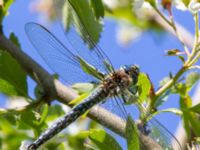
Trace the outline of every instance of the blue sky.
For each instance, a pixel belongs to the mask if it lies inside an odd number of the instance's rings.
[[[182,47],[180,43],[175,37],[170,34],[166,33],[160,36],[151,31],[148,31],[142,34],[140,38],[132,43],[127,47],[123,47],[118,44],[116,40],[116,30],[117,26],[115,21],[109,19],[105,19],[105,25],[101,40],[99,44],[111,60],[117,69],[120,65],[129,64],[138,64],[140,67],[142,72],[148,73],[152,81],[156,88],[157,88],[160,80],[169,75],[169,72],[175,73],[181,66],[180,62],[177,58],[164,56],[164,50],[176,48],[182,50]],[[35,22],[42,23],[37,14],[30,13],[29,7],[29,3],[32,1],[15,1],[10,9],[10,13],[4,20],[4,31],[7,36],[12,32],[16,34],[20,41],[22,49],[30,56],[40,64],[50,71],[52,74],[52,72],[29,42],[24,30],[24,25],[28,22]],[[175,19],[184,26],[193,34],[194,25],[192,15],[187,12],[175,11]],[[178,123],[179,118],[172,114],[167,114],[167,113],[158,116],[159,121],[163,124],[172,132],[174,132]],[[166,103],[161,108],[178,107],[178,96],[172,95]],[[52,25],[54,26],[45,25],[51,31],[58,37],[62,32],[57,24]],[[29,77],[29,92],[32,97],[35,84]]]

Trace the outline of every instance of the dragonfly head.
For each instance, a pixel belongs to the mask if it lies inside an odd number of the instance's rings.
[[[138,79],[138,74],[139,76],[140,71],[139,67],[136,65],[126,65],[124,66],[123,67],[123,68],[126,74],[127,74],[132,78],[133,82],[133,84],[136,84]]]

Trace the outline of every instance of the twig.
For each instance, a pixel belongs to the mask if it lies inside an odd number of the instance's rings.
[[[194,58],[196,54],[199,50],[199,48],[197,47],[199,47],[198,43],[199,39],[199,17],[197,16],[199,16],[197,12],[196,14],[194,14],[195,28],[195,36],[194,43],[191,54],[188,58],[186,62],[186,63],[190,63],[192,60],[193,59],[197,59],[195,58]]]
[[[195,14],[194,14],[195,28],[195,40],[194,44],[195,46],[198,45],[199,39],[199,14],[197,13]],[[194,51],[196,48],[193,48]]]
[[[200,69],[200,66],[196,65],[189,67],[189,69]]]
[[[169,21],[160,11],[156,6],[153,6],[154,10],[158,13],[156,14],[159,15],[168,25],[172,27],[173,26],[172,22]]]
[[[171,79],[163,86],[155,92],[156,97],[160,96],[160,95],[166,91],[166,90],[172,86],[173,86],[173,85],[179,78],[188,68],[183,66],[176,74],[172,79]]]
[[[181,34],[180,33],[177,29],[176,24],[173,18],[173,16],[170,17],[170,20],[172,21],[167,20],[169,19],[165,17],[156,6],[153,7],[154,9],[157,13],[168,25],[169,26],[174,30],[174,33],[181,43],[182,44],[186,54],[189,56],[190,56],[190,53],[187,47],[188,46],[186,46]]]

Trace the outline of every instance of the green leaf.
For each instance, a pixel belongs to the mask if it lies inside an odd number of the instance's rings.
[[[176,56],[180,54],[182,52],[180,50],[176,49],[169,49],[171,50],[167,50],[166,53],[167,56]]]
[[[45,150],[66,150],[66,147],[63,145],[67,144],[62,142],[56,142],[54,141],[50,142],[52,141],[48,142],[45,144]]]
[[[173,113],[176,115],[182,116],[180,115],[182,115],[182,111],[176,108],[168,108],[170,109],[165,109],[157,111],[152,114],[152,116],[154,116],[158,114],[160,114],[164,112],[168,112]]]
[[[185,60],[184,56],[180,56],[184,54],[184,52],[179,51],[181,50],[175,49],[169,49],[171,50],[167,50],[166,53],[167,56],[177,56],[184,64]]]
[[[61,20],[67,32],[69,29],[70,25],[72,22],[72,9],[69,5],[68,1],[65,1],[62,8],[62,18],[61,19],[63,20]]]
[[[3,117],[5,116],[0,116],[0,122],[1,136],[3,143],[4,148],[2,149],[7,149],[9,150],[10,148],[15,149],[19,149],[19,145],[20,146],[22,140],[27,139],[28,137],[28,136],[24,134],[26,133],[19,131],[21,130],[17,130],[15,126],[12,125],[14,124],[10,124],[10,121],[6,120],[8,119]]]
[[[64,112],[62,107],[59,105],[53,105],[50,107],[49,108],[48,116],[46,120],[49,121],[55,120],[56,119],[61,116],[65,114],[65,112]]]
[[[188,6],[191,0],[182,0],[186,7]]]
[[[154,104],[154,107],[158,108],[156,107],[158,107],[166,101],[167,101],[168,98],[171,93],[171,89],[169,89],[167,90],[159,96],[156,100]]]
[[[90,0],[94,11],[95,13],[95,14],[97,21],[100,17],[104,17],[104,7],[102,1],[103,0]]]
[[[148,22],[144,21],[140,19],[140,20],[133,14],[132,7],[130,6],[126,7],[117,7],[116,9],[112,9],[112,12],[110,13],[106,12],[108,13],[106,14],[108,17],[112,17],[117,19],[118,20],[125,20],[132,24],[132,25],[142,28],[140,29],[144,29],[148,27]]]
[[[6,113],[2,115],[1,113],[1,116],[5,119],[12,125],[16,126],[17,116],[16,114],[11,112],[12,113]]]
[[[191,128],[194,133],[195,134],[198,136],[200,136],[200,125],[199,127],[200,122],[197,115],[196,116],[194,112],[193,114],[190,110],[192,104],[192,100],[189,95],[184,96],[186,97],[181,97],[181,109],[183,112],[184,123],[186,123],[183,125],[187,125],[187,126],[186,130],[188,135],[190,135],[191,130],[190,132]]]
[[[139,99],[141,102],[145,100],[149,95],[149,94],[151,87],[151,81],[150,83],[149,79],[146,74],[142,73],[140,73],[138,79],[138,81],[137,86],[138,84]]]
[[[179,95],[183,97],[187,96],[188,90],[188,89],[185,83],[181,83],[177,84],[173,90],[174,94],[175,93],[181,94]]]
[[[178,57],[181,61],[183,64],[185,61],[185,60],[184,56],[180,56],[180,54]]]
[[[26,111],[24,111],[20,113],[20,119],[18,121],[18,129],[30,129],[30,127],[34,129],[36,127],[37,123],[37,116],[34,111],[28,110]]]
[[[196,82],[197,84],[197,80],[198,82],[200,78],[200,74],[197,72],[191,72],[191,73],[187,75],[186,80],[186,85],[190,90],[195,84]]]
[[[84,145],[86,150],[96,150],[96,147],[92,146],[94,145],[90,145],[86,143]]]
[[[31,129],[29,128],[33,129],[35,136],[38,137],[43,130],[47,128],[47,123],[46,125],[45,121],[47,114],[47,106],[43,106],[44,110],[42,110],[41,114],[38,112],[30,110],[25,110],[27,111],[20,112],[20,118],[17,123],[18,123],[18,129]]]
[[[13,32],[12,34],[11,32],[9,39],[15,44],[19,47],[21,47],[20,43],[19,43],[18,39]]]
[[[0,78],[0,92],[8,96],[18,95],[17,89],[11,84],[7,81],[3,79]]]
[[[122,149],[116,140],[110,135],[103,130],[98,129],[97,131],[97,129],[95,130],[94,129],[90,130],[90,132],[89,137],[91,141],[95,143],[100,150],[108,150],[106,149],[115,150],[122,150]]]
[[[8,118],[4,118],[4,116],[0,116],[0,124],[1,132],[3,133],[7,133],[8,134],[12,133],[13,129],[12,130],[12,125],[10,123],[7,119]]]
[[[138,17],[137,13],[138,12],[134,13],[133,8],[134,3],[133,0],[131,0],[127,3],[122,5],[118,5],[118,7],[112,8],[112,10],[105,6],[106,12],[106,16],[111,17],[117,20],[119,21],[117,22],[124,22],[124,20],[127,24],[127,22],[135,27],[141,28],[139,29],[142,31],[146,31],[144,30],[152,29],[158,33],[163,30],[155,21],[150,19],[146,16],[147,18],[140,19],[142,18]]]
[[[7,81],[8,83],[14,87],[17,93],[17,95],[25,96],[25,98],[28,94],[27,93],[27,89],[26,74],[22,69],[21,67],[14,58],[12,58],[10,54],[5,51],[0,51],[0,78]]]
[[[98,71],[96,68],[89,64],[84,60],[80,57],[77,57],[81,66],[81,67],[85,73],[86,73],[93,76],[94,77],[100,80],[104,78],[104,74]]]
[[[183,114],[182,115],[183,120],[184,124],[184,127],[186,132],[188,136],[189,138],[191,134],[190,128],[190,124],[189,119],[190,121],[190,116],[187,110],[188,107],[191,107],[191,99],[187,96],[188,97],[182,96],[186,94],[181,94],[183,95],[180,95],[180,101],[179,99],[180,104],[180,108]]]
[[[198,104],[190,108],[190,110],[196,113],[199,113],[200,115],[200,104]]]
[[[81,131],[81,132],[75,135],[69,135],[67,139],[68,143],[71,148],[79,150],[80,149],[84,149],[85,146],[84,145],[85,140],[86,140],[89,135],[89,131]]]
[[[87,93],[91,92],[94,88],[94,84],[88,83],[76,83],[72,85],[72,88],[77,91],[78,91],[79,94]]]
[[[82,101],[86,98],[88,97],[89,93],[85,93],[81,95],[77,98],[69,102],[69,104],[74,104],[72,105],[80,103]]]
[[[0,4],[0,26],[2,23],[2,21],[5,16],[8,15],[8,10],[11,5],[14,1],[15,0],[3,0],[3,5],[1,6]]]
[[[127,120],[126,127],[126,136],[127,140],[128,150],[134,150],[132,149],[136,150],[140,150],[140,144],[139,135],[137,127],[134,122],[129,115]]]
[[[71,5],[74,11],[72,14],[73,14],[73,20],[75,24],[75,26],[78,32],[84,40],[89,46],[91,48],[95,47],[94,46],[94,44],[98,43],[100,37],[100,33],[102,30],[102,25],[96,20],[92,11],[89,5],[88,1],[78,0],[69,0],[69,2]],[[90,39],[92,39],[94,43],[91,43]]]
[[[195,135],[199,137],[200,135],[200,125],[199,127],[200,122],[198,117],[193,114],[189,112],[188,115],[190,120],[189,120],[191,124],[191,128],[195,134]]]
[[[34,92],[36,99],[40,99],[44,97],[43,96],[45,95],[45,92],[42,86],[43,85],[38,84],[37,85],[34,90]]]
[[[157,5],[155,0],[147,0],[147,2],[148,2],[152,5],[150,6],[156,7],[156,5]]]
[[[42,110],[39,123],[37,124],[39,125],[43,124],[45,121],[48,115],[49,110],[48,112],[49,109],[47,108],[49,108],[47,104],[46,104],[42,106]]]

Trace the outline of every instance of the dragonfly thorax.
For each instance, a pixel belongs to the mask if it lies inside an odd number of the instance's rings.
[[[139,68],[137,66],[133,65],[134,66],[125,66],[111,74],[106,77],[103,82],[103,87],[104,91],[108,93],[108,95],[112,96],[117,95],[124,91],[126,89],[133,84],[136,84],[138,75],[139,73]]]

